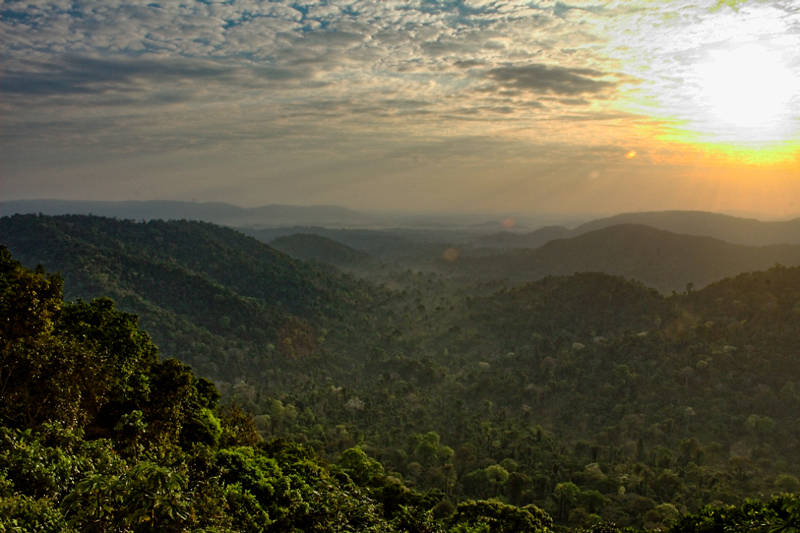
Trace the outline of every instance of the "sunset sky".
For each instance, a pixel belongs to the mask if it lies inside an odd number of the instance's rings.
[[[167,199],[232,202],[246,207],[271,203],[334,204],[357,208],[424,211],[586,213],[673,209],[701,209],[776,218],[800,215],[800,4],[799,0],[617,1],[286,1],[5,1],[0,1],[0,199],[49,198],[104,200]]]

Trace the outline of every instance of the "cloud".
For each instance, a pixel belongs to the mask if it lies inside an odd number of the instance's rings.
[[[784,37],[787,54],[797,62],[799,16],[795,0],[749,1],[736,10],[705,7],[682,1],[620,0],[529,0],[379,0],[188,0],[0,1],[0,116],[4,122],[0,137],[6,165],[19,169],[48,166],[57,182],[66,166],[94,164],[103,153],[109,169],[120,152],[171,158],[184,174],[211,174],[196,161],[213,158],[221,175],[231,175],[237,158],[252,158],[253,181],[268,168],[278,181],[281,176],[328,175],[329,163],[344,154],[356,161],[366,154],[362,178],[396,171],[396,158],[382,155],[398,146],[410,162],[427,153],[432,177],[447,158],[449,140],[468,147],[451,160],[490,161],[502,167],[499,146],[515,145],[517,149],[502,156],[519,161],[521,179],[527,176],[526,154],[538,153],[544,169],[554,149],[538,150],[546,142],[617,145],[638,109],[621,106],[630,93],[650,88],[657,94],[674,94],[682,105],[681,78],[699,43],[728,27],[718,17],[740,20],[741,26],[753,26],[757,12],[780,9],[789,19],[771,33]],[[736,38],[720,32],[718,42]]]
[[[254,87],[263,87],[269,84],[306,80],[312,77],[313,69],[305,65],[269,66],[244,61],[226,62],[211,60],[174,57],[93,57],[70,55],[51,62],[28,62],[7,71],[0,79],[0,93],[28,97],[83,95],[98,95],[114,92],[152,92],[164,97],[165,92],[171,92],[170,101],[178,101],[181,97],[173,90],[182,83],[186,98],[195,93],[198,86],[192,87],[191,82],[203,83],[214,86],[225,85],[241,88]]]
[[[477,59],[471,59],[467,60],[458,60],[454,62],[454,65],[459,68],[467,69],[486,65],[485,64],[485,61]]]
[[[597,95],[606,92],[618,84],[604,79],[608,74],[593,69],[562,67],[557,65],[529,64],[530,65],[500,67],[489,70],[486,75],[490,79],[495,81],[499,87],[514,88],[542,94],[554,94],[568,96],[577,96],[587,94]]]
[[[6,73],[0,82],[0,93],[32,95],[52,95],[101,93],[111,88],[118,88],[130,85],[139,79],[167,80],[212,78],[218,80],[229,78],[235,70],[231,67],[207,61],[180,59],[164,59],[100,58],[80,56],[68,56],[58,63],[31,65],[32,69],[28,71],[14,71]]]

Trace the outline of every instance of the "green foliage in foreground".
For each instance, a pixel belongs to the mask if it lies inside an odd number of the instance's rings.
[[[552,522],[547,514],[535,507],[518,508],[495,501],[466,501],[455,507],[437,493],[424,494],[411,490],[358,448],[343,453],[340,466],[328,466],[299,445],[286,441],[262,442],[247,415],[235,408],[219,409],[214,386],[174,359],[161,360],[147,334],[138,329],[135,316],[117,311],[109,299],[64,304],[61,278],[25,269],[0,246],[0,522],[0,531],[74,532],[205,531],[389,532],[393,531],[458,532],[550,531]]]

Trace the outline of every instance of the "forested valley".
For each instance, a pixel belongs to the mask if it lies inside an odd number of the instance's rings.
[[[406,531],[411,532],[614,531],[793,531],[800,527],[800,362],[797,350],[800,315],[800,267],[776,265],[746,272],[754,260],[793,259],[793,247],[718,247],[731,253],[690,265],[680,251],[700,249],[712,242],[637,226],[614,227],[525,251],[494,252],[431,239],[411,242],[386,234],[349,233],[349,246],[331,233],[281,237],[271,246],[233,229],[188,220],[137,222],[90,216],[17,215],[0,219],[0,351],[0,531]],[[576,260],[576,242],[608,265],[605,243],[614,231],[667,244],[633,249],[621,273]],[[548,263],[570,265],[548,276]],[[358,238],[374,246],[357,249]]]

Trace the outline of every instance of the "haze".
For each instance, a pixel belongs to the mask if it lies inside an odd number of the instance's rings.
[[[177,200],[224,201],[246,206],[269,204],[335,204],[354,208],[453,211],[584,213],[677,209],[738,212],[779,219],[800,213],[800,17],[795,0],[679,2],[675,1],[507,2],[498,0],[418,1],[254,1],[121,2],[109,1],[0,2],[0,194],[4,200],[39,198],[98,200]]]

